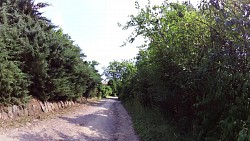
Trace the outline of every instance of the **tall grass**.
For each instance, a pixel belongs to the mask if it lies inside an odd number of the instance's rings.
[[[180,139],[174,127],[169,124],[161,113],[156,109],[148,108],[144,108],[138,101],[134,100],[129,100],[122,103],[130,115],[132,119],[133,125],[135,129],[136,132],[139,136],[142,141],[173,141],[180,140]]]

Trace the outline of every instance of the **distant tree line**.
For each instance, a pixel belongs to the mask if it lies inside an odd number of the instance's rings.
[[[75,44],[69,35],[63,33],[62,29],[58,29],[52,22],[45,17],[43,17],[39,9],[46,7],[48,3],[39,3],[35,4],[34,0],[1,0],[0,3],[0,80],[0,105],[13,104],[21,104],[27,102],[32,97],[45,101],[71,100],[75,100],[83,96],[88,97],[97,95],[99,86],[101,81],[101,77],[95,67],[98,63],[94,61],[90,62],[85,60],[85,54],[83,54],[79,46]]]
[[[189,140],[212,141],[216,140],[227,141],[245,141],[250,140],[250,62],[250,10],[249,1],[239,0],[235,1],[231,0],[212,0],[203,2],[197,9],[187,2],[181,4],[166,2],[159,6],[147,6],[143,8],[136,2],[136,7],[139,11],[138,15],[131,15],[131,20],[123,27],[124,29],[133,28],[134,30],[133,34],[129,37],[128,41],[133,42],[137,36],[142,36],[147,40],[146,44],[141,46],[135,62],[111,62],[109,67],[105,71],[106,76],[116,82],[119,98],[124,101],[129,101],[134,100],[138,101],[146,108],[156,108],[164,114],[167,122],[174,123],[183,134],[188,134],[194,137]]]

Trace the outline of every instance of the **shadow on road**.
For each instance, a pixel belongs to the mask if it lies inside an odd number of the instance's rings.
[[[87,104],[87,105],[92,106],[100,107],[105,103],[107,102],[103,101],[89,101]]]
[[[88,128],[92,131],[95,131],[101,134],[105,134],[107,131],[101,129],[104,128],[105,130],[106,123],[110,120],[112,120],[110,116],[112,113],[113,112],[107,109],[103,108],[103,109],[91,114],[84,115],[80,115],[73,117],[75,118],[63,117],[58,117],[72,124],[74,124],[78,126],[82,126]],[[108,126],[110,126],[109,124]]]
[[[53,129],[49,131],[45,130],[40,132],[34,133],[29,133],[24,131],[18,136],[15,137],[15,134],[13,137],[17,138],[21,141],[27,141],[27,139],[30,139],[38,141],[62,140],[73,141],[82,140],[91,141],[95,141],[112,140],[111,138],[112,134],[114,134],[116,130],[114,125],[116,122],[114,115],[113,105],[110,103],[110,99],[116,99],[118,98],[111,98],[107,99],[106,99],[95,102],[89,102],[90,109],[85,109],[90,111],[86,111],[81,114],[73,116],[66,116],[68,115],[58,117],[58,118],[63,120],[70,124],[70,125],[66,124],[65,127],[66,131],[69,130],[68,132],[63,131],[63,129]],[[71,124],[72,128],[76,128],[71,131]]]
[[[98,101],[88,101],[87,105],[92,106],[98,107],[102,107],[104,105],[102,104],[108,103],[106,102],[111,100],[112,101],[113,100],[118,101],[118,97],[106,97],[108,98],[104,98]]]
[[[64,120],[71,124],[73,124],[80,127],[78,132],[73,135],[70,132],[66,133],[53,129],[53,133],[54,135],[49,134],[51,135],[46,134],[46,130],[43,134],[43,132],[39,133],[30,133],[24,132],[20,134],[20,135],[16,137],[21,141],[27,141],[27,139],[31,139],[35,141],[52,141],[56,140],[63,141],[77,141],[81,140],[92,141],[98,141],[109,140],[109,135],[113,133],[113,129],[108,130],[111,127],[106,127],[111,125],[108,125],[106,123],[108,120],[110,111],[106,110],[101,110],[91,114],[75,116],[72,118],[62,116],[60,117],[59,118]]]
[[[85,115],[81,115],[75,116],[72,118],[67,117],[63,116],[59,117],[60,118],[67,121],[68,123],[76,125],[81,127],[82,131],[80,131],[82,136],[88,140],[92,140],[93,137],[95,141],[96,140],[106,140],[110,138],[110,134],[111,135],[114,133],[115,129],[114,123],[113,112],[112,110],[108,108],[108,106],[103,103],[107,101],[102,101],[98,103],[93,103],[90,105],[100,107],[100,109],[96,112],[89,114]]]
[[[19,141],[27,141],[27,139],[32,139],[32,141],[56,141],[54,140],[61,141],[78,141],[82,140],[93,141],[99,141],[103,140],[103,138],[87,136],[83,133],[78,132],[78,135],[76,136],[70,136],[63,133],[59,131],[55,130],[54,129],[54,134],[52,137],[51,135],[43,134],[35,133],[37,134],[25,133],[21,134],[19,137]],[[57,136],[56,140],[54,135],[58,135]]]

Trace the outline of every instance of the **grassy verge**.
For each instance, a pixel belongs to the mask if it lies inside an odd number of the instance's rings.
[[[132,119],[133,125],[135,129],[137,134],[138,134],[142,141],[174,141],[178,140],[178,136],[175,131],[174,127],[167,123],[166,121],[160,112],[155,109],[143,108],[140,103],[134,100],[129,101],[129,100],[125,102],[122,103],[130,115]]]

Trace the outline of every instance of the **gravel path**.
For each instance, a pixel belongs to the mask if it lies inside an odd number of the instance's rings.
[[[24,127],[9,130],[4,133],[0,134],[0,141],[12,141],[16,140],[23,141],[49,141],[53,140],[78,141],[106,141],[104,140],[113,141],[140,141],[133,131],[131,120],[126,111],[123,107],[120,102],[114,99],[105,99],[98,102],[91,104],[72,113],[54,118],[49,120],[40,121],[36,124],[31,124]]]

